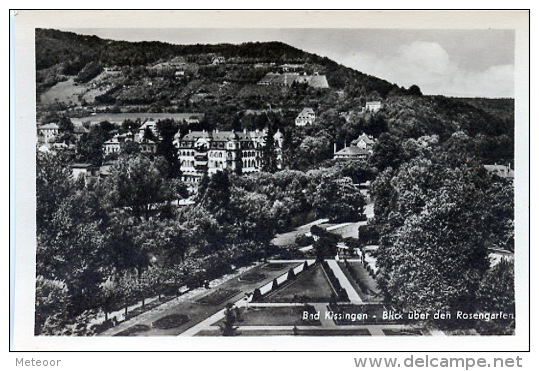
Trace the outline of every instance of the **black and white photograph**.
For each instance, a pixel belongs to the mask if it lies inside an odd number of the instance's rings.
[[[33,165],[24,170],[36,182],[30,217],[35,221],[16,245],[16,256],[25,251],[26,286],[16,290],[31,299],[24,311],[33,315],[23,320],[37,341],[90,338],[97,344],[137,337],[142,344],[164,338],[219,342],[272,340],[278,350],[280,338],[288,344],[320,338],[362,342],[445,341],[452,337],[474,344],[494,339],[510,347],[519,336],[528,336],[529,128],[526,94],[527,70],[521,71],[522,29],[501,26],[403,27],[402,23],[368,26],[350,23],[348,14],[328,25],[320,23],[262,25],[173,23],[174,17],[189,18],[188,12],[165,13],[164,24],[121,21],[111,27],[110,20],[124,11],[96,12],[105,22],[35,22],[30,35],[33,90],[24,98],[30,112],[20,125],[25,127],[24,145]],[[500,17],[517,20],[527,33],[528,12],[499,12]],[[62,11],[43,11],[40,19],[63,18]],[[269,12],[275,18],[295,12]],[[85,11],[68,11],[83,19]]]

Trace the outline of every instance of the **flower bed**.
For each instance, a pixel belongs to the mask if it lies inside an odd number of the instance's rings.
[[[142,332],[144,332],[150,330],[150,326],[142,325],[138,324],[131,327],[114,335],[115,336],[135,336]]]
[[[265,274],[257,272],[249,272],[239,277],[239,280],[245,282],[249,283],[253,283],[258,282],[263,280],[267,277]]]
[[[161,318],[152,323],[152,326],[159,329],[169,329],[181,326],[189,321],[189,317],[187,315],[181,314],[173,314]]]

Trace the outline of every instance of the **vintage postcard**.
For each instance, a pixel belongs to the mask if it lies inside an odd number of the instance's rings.
[[[12,13],[13,142],[11,155],[16,157],[14,186],[15,233],[11,248],[12,292],[12,348],[18,350],[526,350],[529,344],[529,96],[528,11],[371,12],[367,11],[21,11]]]

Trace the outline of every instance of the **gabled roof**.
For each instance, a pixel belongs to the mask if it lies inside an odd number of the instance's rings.
[[[99,167],[94,165],[93,165],[89,163],[75,163],[69,166],[72,168],[94,168]]]
[[[252,137],[259,137],[265,135],[261,132],[258,133],[250,131],[211,131],[212,132],[204,131],[193,131],[185,135],[181,140],[184,141],[195,141],[201,138],[206,138],[212,141],[224,141],[226,142],[230,140],[249,141],[253,140]]]
[[[357,155],[355,156],[363,155],[367,155],[371,153],[368,150],[362,149],[358,147],[354,146],[350,146],[342,149],[334,154],[337,155],[346,155],[350,156]]]
[[[314,115],[315,113],[313,109],[309,107],[305,107],[300,113],[299,115]]]
[[[367,144],[373,144],[375,143],[373,139],[368,136],[364,133],[363,133],[356,139],[352,141],[352,144],[356,144],[362,140]]]
[[[55,123],[49,123],[47,124],[46,124],[39,126],[39,129],[59,129],[59,125]]]
[[[118,140],[118,136],[117,138],[116,136],[111,139],[107,141],[106,141],[103,143],[104,145],[109,144],[118,144],[121,142]]]
[[[146,128],[150,128],[151,126],[156,127],[156,121],[152,120],[148,120],[142,124],[139,129],[139,131],[141,130],[145,130]]]
[[[89,130],[81,124],[75,124],[74,127],[74,133],[79,134],[85,134],[89,133]]]

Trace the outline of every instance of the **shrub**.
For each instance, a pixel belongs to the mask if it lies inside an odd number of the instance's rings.
[[[292,280],[296,278],[296,276],[293,268],[290,268],[288,272],[287,279],[288,280]]]
[[[260,289],[258,288],[256,289],[255,289],[252,296],[252,300],[253,302],[258,301],[262,299],[262,295]]]
[[[301,234],[296,237],[295,242],[298,246],[305,246],[312,245],[314,242],[314,238],[311,236],[306,236],[305,234]]]

